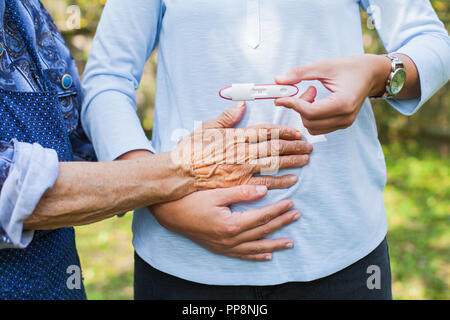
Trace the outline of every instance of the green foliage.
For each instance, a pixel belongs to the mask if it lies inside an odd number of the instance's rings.
[[[384,146],[388,171],[388,184],[384,193],[386,203],[389,226],[388,238],[390,249],[393,277],[393,290],[395,298],[412,299],[449,299],[450,271],[450,234],[448,229],[450,220],[450,159],[446,157],[441,157],[439,153],[427,148],[413,140],[397,142]]]
[[[448,143],[450,139],[449,123],[450,121],[450,108],[448,108],[450,100],[450,82],[440,90],[414,115],[410,117],[401,115],[384,101],[376,101],[372,103],[379,130],[380,138],[382,142],[394,141],[405,136],[426,136],[431,139],[438,139]],[[376,31],[372,26],[365,12],[362,12],[362,21],[363,37],[366,53],[381,54],[386,52],[380,40]],[[448,30],[450,19],[450,1],[436,1],[431,1],[438,15]]]
[[[120,218],[116,217],[91,225],[76,228],[76,240],[82,266],[83,272],[84,283],[89,299],[133,299],[133,253],[131,227],[132,213],[129,213]]]

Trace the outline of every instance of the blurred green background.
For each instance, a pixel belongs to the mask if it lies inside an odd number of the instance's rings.
[[[388,184],[385,191],[385,196],[389,226],[388,236],[393,274],[393,293],[395,299],[449,299],[450,273],[450,214],[450,165],[449,154],[450,84],[448,84],[412,117],[402,116],[383,101],[376,101],[373,106],[376,116],[380,139],[383,145],[388,169]],[[76,228],[78,247],[83,268],[85,284],[89,299],[133,299],[133,250],[131,244],[131,213],[122,218],[114,218],[88,226]],[[105,0],[43,0],[70,47],[81,72],[84,68],[95,31]],[[137,96],[139,116],[146,131],[150,137],[153,123],[153,106],[155,87],[155,70],[157,55],[153,54],[146,67]],[[366,52],[373,53],[383,53],[383,48],[365,13],[362,12],[362,22]],[[450,1],[431,1],[439,16],[448,30],[450,17]],[[76,18],[79,9],[81,19]]]

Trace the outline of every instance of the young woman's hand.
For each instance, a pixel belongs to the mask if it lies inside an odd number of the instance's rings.
[[[319,62],[308,65],[295,67],[282,76],[276,77],[276,82],[280,84],[296,84],[302,81],[311,80],[318,80],[332,93],[328,96],[311,103],[300,98],[280,98],[275,101],[275,105],[291,108],[300,113],[304,126],[312,135],[325,134],[351,126],[355,120],[365,100],[371,96],[381,96],[385,91],[386,82],[391,71],[391,60],[384,56],[369,54],[338,58]],[[415,65],[410,58],[404,55],[396,54],[404,62],[408,76],[406,85],[397,98],[412,98],[420,96],[420,85]],[[315,93],[316,88],[310,87],[308,91]]]
[[[234,203],[246,201],[253,201],[266,195],[268,189],[264,186],[248,186],[245,185],[222,189],[216,189],[196,192],[181,199],[167,203],[155,205],[149,208],[160,224],[170,230],[187,237],[207,249],[217,254],[249,260],[263,261],[272,259],[272,252],[293,247],[293,241],[287,238],[275,239],[262,239],[270,234],[300,218],[300,213],[295,210],[290,210],[293,206],[293,202],[289,200],[284,200],[277,203],[263,208],[250,210],[245,212],[231,212],[228,206]]]

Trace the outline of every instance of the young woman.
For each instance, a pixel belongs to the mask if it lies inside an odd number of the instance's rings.
[[[158,44],[158,66],[153,145],[157,152],[165,152],[175,146],[178,129],[192,130],[196,123],[218,114],[229,105],[217,93],[221,88],[237,83],[272,83],[276,75],[292,70],[275,80],[281,83],[300,83],[300,89],[314,95],[316,88],[318,99],[312,103],[300,98],[279,99],[275,103],[288,108],[275,108],[269,100],[250,102],[241,125],[252,125],[268,122],[295,127],[303,131],[308,141],[315,143],[309,166],[281,171],[300,175],[300,182],[287,190],[273,190],[263,199],[232,206],[235,212],[250,210],[288,198],[294,200],[296,209],[302,213],[303,218],[272,235],[293,239],[293,249],[278,252],[263,263],[235,259],[235,254],[215,249],[216,242],[194,229],[187,230],[176,218],[201,213],[205,216],[223,206],[223,200],[210,195],[208,191],[194,193],[177,201],[159,205],[138,211],[134,218],[134,246],[136,251],[135,298],[223,298],[227,299],[260,298],[391,298],[389,258],[385,238],[387,227],[382,194],[386,179],[383,153],[378,139],[375,121],[368,97],[385,97],[392,106],[404,114],[412,114],[439,88],[448,81],[450,70],[450,46],[447,32],[427,0],[279,0],[180,1],[174,0],[109,0],[106,4],[83,80],[86,97],[82,113],[83,122],[101,160],[112,160],[126,153],[126,158],[142,157],[146,152],[132,152],[147,147],[130,143],[144,138],[138,130],[133,95],[148,56]],[[360,6],[371,14],[389,57],[364,54],[361,27]],[[369,266],[378,266],[381,286],[367,286]],[[266,248],[262,246],[255,253],[265,256]],[[235,242],[227,241],[230,250],[236,246]]]
[[[227,203],[260,198],[266,194],[268,188],[284,188],[296,182],[294,175],[277,178],[252,176],[266,163],[272,161],[279,162],[281,167],[294,167],[306,164],[311,147],[301,141],[299,133],[293,128],[268,125],[241,131],[230,128],[242,117],[246,105],[240,104],[226,111],[218,118],[207,122],[175,147],[173,153],[162,153],[141,159],[106,163],[78,162],[82,160],[95,160],[95,154],[80,125],[79,116],[82,96],[76,66],[62,38],[48,13],[38,0],[0,0],[0,270],[0,299],[85,299],[84,287],[72,289],[67,286],[68,271],[80,265],[75,245],[74,230],[70,226],[92,223],[132,209],[181,198],[197,190],[232,187],[214,190],[226,198]],[[290,222],[289,202],[284,201],[274,206],[250,212],[245,220],[238,220],[228,215],[210,215],[206,221],[216,228],[224,228],[231,223],[243,229],[254,231],[254,236],[240,241],[248,247],[243,251],[246,255],[256,247],[262,234],[259,221],[264,220],[273,231]],[[238,140],[243,137],[252,138],[253,151],[275,141],[272,137],[279,136],[276,142],[282,149],[279,155],[260,157],[258,152],[251,152],[249,139]],[[212,152],[190,155],[191,143],[199,143]],[[280,240],[274,240],[269,245],[272,251],[281,249]],[[188,227],[199,225],[185,218],[180,218]],[[222,135],[236,142],[228,144],[221,140]],[[244,160],[239,163],[231,161],[234,157]],[[273,219],[283,220],[273,227]],[[173,157],[178,154],[187,156],[180,159]],[[214,230],[206,230],[205,234],[214,234]],[[231,187],[246,183],[247,186]],[[248,159],[259,160],[251,163]]]

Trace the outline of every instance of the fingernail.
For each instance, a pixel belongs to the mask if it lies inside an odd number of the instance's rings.
[[[296,183],[298,181],[298,177],[296,175],[292,175],[291,177],[290,175],[289,181],[292,183]]]
[[[296,137],[297,139],[301,139],[302,137],[302,133],[299,131],[296,132]]]
[[[298,211],[294,216],[293,219],[293,221],[295,221],[299,219],[300,219],[301,215]]]
[[[294,206],[294,202],[290,200],[289,201],[288,208],[292,208]]]
[[[287,242],[289,243],[286,243],[285,247],[288,248],[292,248],[293,247],[293,243],[291,242]]]
[[[263,186],[256,186],[256,190],[257,194],[262,195],[266,193],[267,191],[267,187],[262,185]]]
[[[272,259],[272,255],[266,255],[265,258],[267,260],[271,260]]]

